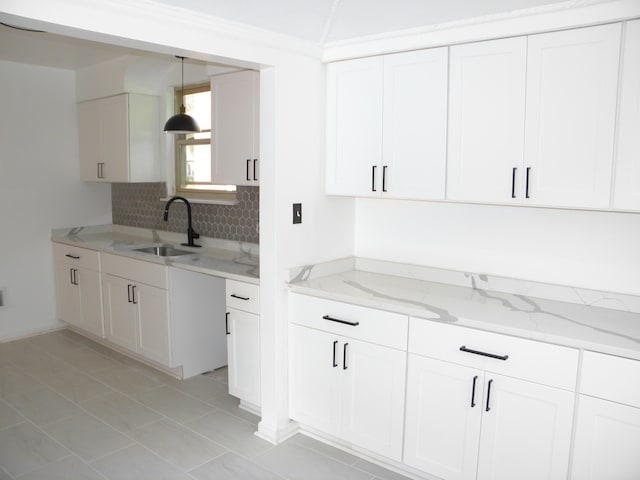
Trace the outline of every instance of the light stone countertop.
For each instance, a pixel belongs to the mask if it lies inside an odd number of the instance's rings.
[[[400,313],[432,321],[436,321],[599,352],[640,360],[640,314],[637,309],[639,297],[591,291],[484,275],[457,272],[365,259],[352,258],[294,269],[290,273],[289,290],[293,292]],[[523,291],[544,294],[547,298],[520,293]],[[493,285],[500,285],[502,292],[489,288]],[[616,308],[604,308],[598,304]]]
[[[186,241],[186,234],[116,225],[94,226],[53,229],[51,240],[55,242],[115,254],[201,273],[259,285],[259,245],[201,237],[195,241],[201,248],[186,247],[179,244]],[[187,250],[194,253],[173,257],[159,257],[155,255],[135,251],[134,248],[168,243],[179,250]]]

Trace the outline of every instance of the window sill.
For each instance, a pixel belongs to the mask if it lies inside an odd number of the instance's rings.
[[[213,199],[191,198],[188,196],[184,196],[190,203],[195,204],[201,204],[224,205],[230,205],[228,206],[236,205],[240,202],[236,199],[232,200],[217,200]],[[171,197],[160,198],[160,201],[164,202],[168,201]]]

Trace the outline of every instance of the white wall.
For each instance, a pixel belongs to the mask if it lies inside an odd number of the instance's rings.
[[[640,214],[499,206],[361,199],[356,202],[355,252],[357,256],[481,273],[616,292],[640,295]]]
[[[52,228],[91,224],[111,223],[111,198],[109,185],[84,183],[79,180],[78,148],[74,72],[70,71],[0,61],[0,103],[2,110],[0,117],[0,144],[3,150],[0,159],[0,287],[6,287],[5,307],[0,309],[0,341],[58,327],[55,309],[54,276],[50,237]]]

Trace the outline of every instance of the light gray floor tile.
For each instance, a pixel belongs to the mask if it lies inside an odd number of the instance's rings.
[[[26,421],[24,417],[14,408],[9,404],[1,399],[0,400],[0,429],[2,429]]]
[[[168,420],[162,420],[130,432],[130,436],[157,454],[162,458],[184,470],[189,470],[224,454],[227,450],[219,445],[183,426]]]
[[[190,474],[199,480],[282,480],[282,477],[270,472],[250,461],[233,453],[229,452],[196,469],[192,470]]]
[[[89,373],[121,366],[118,362],[102,355],[99,353],[89,348],[82,346],[75,346],[75,348],[67,349],[56,356],[69,363],[78,369]]]
[[[291,480],[370,480],[372,475],[356,469],[317,452],[302,447],[292,442],[286,442],[258,456],[253,461],[259,465]]]
[[[182,472],[176,467],[168,463],[156,455],[140,445],[137,444],[126,448],[92,463],[93,467],[102,473],[111,480],[189,480],[191,477]]]
[[[40,377],[47,376],[66,371],[73,368],[71,365],[32,345],[31,348],[25,347],[26,348],[11,361],[31,376]]]
[[[220,368],[210,372],[205,373],[204,375],[222,383],[223,383],[228,386],[228,368],[226,367],[222,367]]]
[[[163,384],[159,381],[152,379],[140,373],[118,366],[119,367],[110,368],[93,373],[91,376],[115,389],[124,393],[131,394],[153,388]]]
[[[26,373],[17,366],[6,367],[0,368],[0,397],[12,394],[22,393],[22,392],[43,387],[44,385],[40,380]]]
[[[44,425],[52,422],[75,414],[81,411],[79,407],[47,387],[31,390],[20,393],[6,396],[5,400],[31,421],[38,425]]]
[[[107,478],[95,470],[85,462],[75,456],[69,456],[51,463],[41,468],[27,474],[19,477],[19,480],[104,480]]]
[[[310,449],[330,457],[340,462],[350,465],[352,465],[360,459],[353,455],[314,439],[305,435],[297,434],[288,441],[305,448]]]
[[[41,379],[54,390],[71,400],[79,403],[114,391],[102,383],[79,371],[64,372]]]
[[[69,329],[61,329],[63,330],[58,330],[47,335],[58,336],[63,337],[72,341],[76,343],[83,344],[96,344],[92,340],[77,333]]]
[[[0,480],[13,480],[13,479],[5,469],[0,466]]]
[[[107,455],[132,444],[133,440],[86,413],[82,413],[48,425],[42,428],[59,442],[88,462]]]
[[[226,448],[243,456],[251,458],[272,448],[271,444],[255,436],[256,427],[250,423],[232,415],[220,410],[217,410],[186,425],[188,427],[212,440]]]
[[[205,375],[199,375],[185,380],[181,380],[168,378],[164,381],[165,384],[173,388],[203,401],[207,401],[213,397],[228,395],[228,387],[225,385]]]
[[[162,416],[128,397],[118,392],[114,392],[80,404],[82,407],[120,432],[127,432],[136,428],[149,424],[162,418]]]
[[[135,398],[144,405],[163,414],[176,422],[183,423],[193,420],[206,414],[214,410],[214,407],[175,390],[167,386],[162,386],[154,389],[135,394]]]
[[[35,336],[28,339],[29,343],[55,356],[56,355],[68,349],[76,348],[80,345],[69,338],[55,333],[49,333],[47,334]]]
[[[30,423],[23,423],[0,431],[0,464],[10,475],[17,476],[48,464],[69,455],[69,451]]]
[[[220,396],[214,397],[208,400],[209,403],[231,414],[249,422],[256,426],[256,430],[260,419],[258,416],[246,410],[239,408],[239,399],[227,394]]]
[[[358,459],[358,460],[353,466],[358,469],[366,472],[374,476],[378,479],[383,480],[409,480],[409,478],[398,473],[391,471],[380,466],[362,459]]]

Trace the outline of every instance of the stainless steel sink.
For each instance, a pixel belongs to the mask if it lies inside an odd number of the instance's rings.
[[[155,255],[161,257],[169,257],[193,254],[194,252],[183,250],[177,249],[172,246],[168,245],[160,245],[158,246],[152,246],[132,249],[133,251]]]

